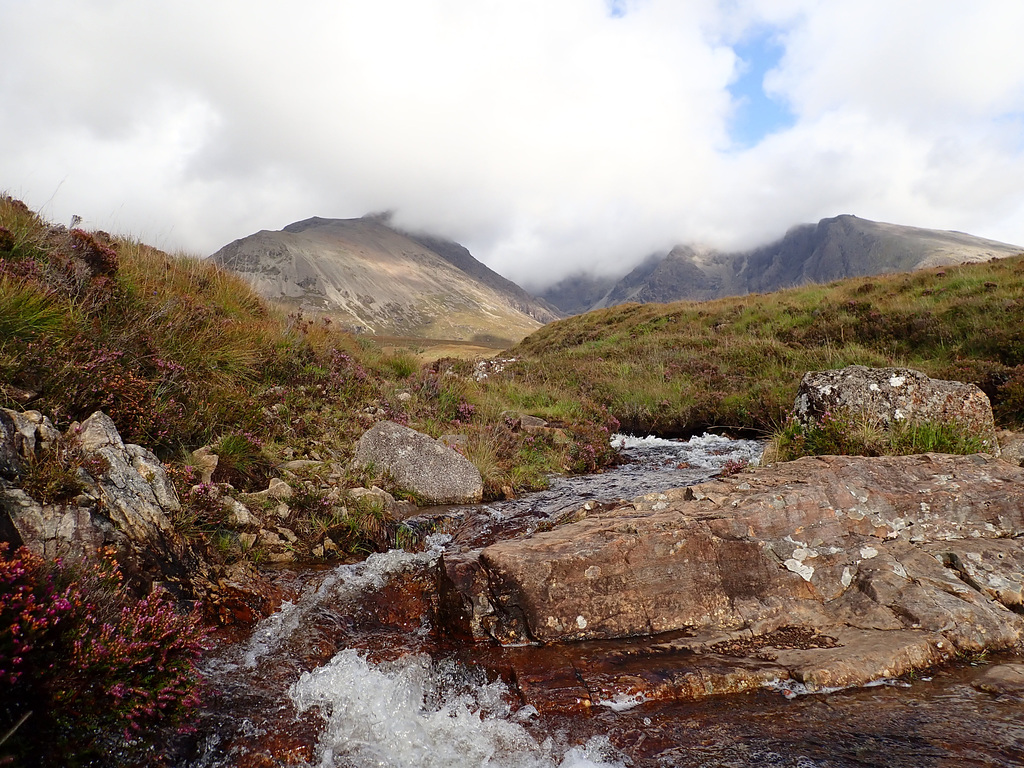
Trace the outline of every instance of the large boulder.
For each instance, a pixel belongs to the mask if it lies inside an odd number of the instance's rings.
[[[357,444],[354,461],[360,467],[371,466],[390,475],[399,488],[414,494],[425,503],[430,505],[479,503],[482,499],[483,487],[481,475],[474,465],[463,456],[448,446],[424,434],[390,421],[378,423],[361,436]]]
[[[63,437],[43,415],[32,411],[21,413],[0,410],[0,447],[0,467],[15,470],[0,476],[0,540],[29,549],[45,558],[104,559],[113,552],[131,588],[144,593],[156,582],[184,597],[200,598],[207,614],[225,624],[253,622],[275,610],[283,598],[282,590],[266,582],[251,564],[213,565],[174,528],[173,518],[182,509],[164,467],[154,454],[138,445],[124,443],[111,419],[99,411],[80,424],[73,424]],[[55,460],[49,450],[60,443],[63,450],[77,451],[82,464],[77,471],[79,491],[73,498],[50,502],[34,498],[21,486],[30,468]],[[244,505],[226,497],[239,524],[255,524]]]
[[[677,693],[693,683],[706,692],[738,691],[771,679],[793,679],[813,689],[858,684],[940,663],[956,653],[1011,648],[1024,636],[1024,469],[981,454],[966,457],[928,454],[906,457],[809,457],[639,499],[570,524],[461,555],[445,555],[440,565],[440,620],[452,633],[513,645],[678,634],[656,646],[663,660],[647,669],[675,669]],[[693,671],[694,654],[714,654],[717,671]]]
[[[0,486],[0,535],[45,557],[97,558],[112,548],[130,579],[143,588],[153,581],[190,586],[206,570],[204,561],[176,532],[169,517],[180,510],[180,504],[164,468],[155,455],[140,446],[124,443],[110,417],[99,411],[79,425],[73,425],[62,439],[49,421],[32,412],[20,415],[9,411],[5,415],[16,425],[19,439],[17,445],[24,463],[47,461],[49,457],[36,451],[60,439],[76,442],[87,467],[77,469],[81,492],[70,500],[50,503],[33,498],[13,481]]]
[[[880,426],[888,426],[896,422],[918,422],[957,423],[981,439],[988,450],[998,454],[998,445],[990,401],[983,391],[973,384],[933,379],[918,371],[904,368],[871,368],[854,365],[842,369],[809,372],[803,377],[794,405],[794,414],[804,424],[819,421],[827,414],[845,411]]]

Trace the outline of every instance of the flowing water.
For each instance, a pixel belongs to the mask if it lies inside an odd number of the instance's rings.
[[[622,766],[850,768],[857,766],[1024,766],[1024,702],[980,693],[969,685],[978,668],[967,665],[934,671],[931,675],[829,694],[801,696],[770,690],[665,706],[615,698],[584,713],[542,713],[522,702],[500,673],[509,656],[543,650],[467,646],[443,638],[432,627],[432,567],[441,553],[521,534],[586,503],[597,504],[703,481],[731,462],[757,459],[758,443],[707,436],[684,442],[619,437],[621,447],[632,462],[597,476],[556,479],[549,491],[498,504],[425,511],[422,521],[450,520],[452,533],[430,538],[425,553],[388,552],[359,563],[301,575],[301,594],[258,625],[248,641],[225,646],[208,661],[206,675],[218,695],[210,701],[195,735],[180,740],[174,760],[179,768],[270,766],[438,768],[489,766],[496,768],[572,768]]]

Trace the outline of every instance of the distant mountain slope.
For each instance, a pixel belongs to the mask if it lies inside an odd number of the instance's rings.
[[[530,304],[526,292],[492,272],[456,244],[436,238],[408,235],[389,226],[383,216],[342,220],[316,217],[290,224],[281,231],[262,231],[231,243],[213,254],[210,258],[246,278],[263,296],[309,311],[325,312],[359,332],[453,340],[518,340],[542,325],[541,319],[554,319],[555,314],[539,303]]]
[[[617,283],[616,277],[601,277],[581,272],[568,276],[539,294],[540,298],[567,315],[581,314],[596,306]]]
[[[563,313],[545,300],[534,297],[518,285],[495,272],[471,255],[468,249],[456,242],[426,234],[403,232],[406,236],[437,254],[465,273],[508,297],[513,306],[542,323],[550,322],[563,317]]]
[[[848,277],[872,275],[1001,258],[1023,252],[1024,248],[957,232],[926,229],[875,222],[849,215],[843,215],[791,228],[779,241],[745,252],[723,253],[679,245],[665,256],[653,255],[587,306],[560,302],[565,287],[548,290],[540,295],[565,312],[579,312],[629,302],[649,303],[683,300],[708,300],[727,296],[769,292],[806,283],[825,283]]]

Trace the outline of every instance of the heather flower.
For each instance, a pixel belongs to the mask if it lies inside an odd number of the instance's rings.
[[[11,553],[6,544],[0,544],[0,684],[6,692],[0,708],[0,733],[9,730],[28,712],[33,712],[25,749],[31,749],[42,732],[55,750],[94,749],[100,735],[119,731],[127,741],[138,739],[152,725],[183,722],[198,702],[200,680],[195,666],[206,643],[206,631],[195,613],[180,615],[168,593],[158,590],[136,601],[123,590],[121,572],[113,565],[96,562],[72,565],[59,561],[51,563],[23,548]]]

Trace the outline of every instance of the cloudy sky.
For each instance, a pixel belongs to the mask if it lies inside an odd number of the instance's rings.
[[[1024,245],[1024,3],[1019,0],[296,0],[287,3],[268,0],[0,0],[0,187],[59,223],[81,214],[87,226],[136,236],[166,249],[205,255],[238,237],[312,216],[351,217],[391,208],[401,224],[456,238],[497,271],[534,288],[583,266],[611,272],[680,241],[734,249],[774,239],[790,225],[844,213],[903,224],[952,229]]]

